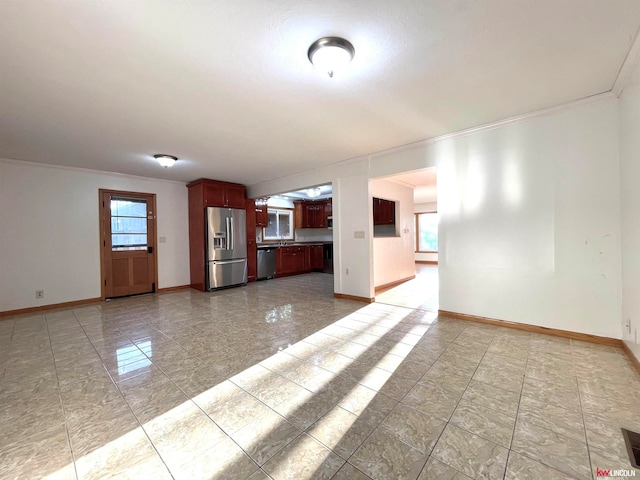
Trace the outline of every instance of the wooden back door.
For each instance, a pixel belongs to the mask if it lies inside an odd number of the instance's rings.
[[[155,292],[157,283],[156,238],[156,224],[155,194],[149,194],[106,190],[100,189],[102,291],[102,298],[111,298]]]

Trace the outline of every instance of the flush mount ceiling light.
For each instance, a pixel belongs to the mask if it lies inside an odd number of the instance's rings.
[[[355,50],[352,44],[348,40],[338,37],[324,37],[315,41],[310,47],[308,51],[308,57],[310,61],[315,67],[333,77],[334,71],[338,71],[350,63],[355,54]]]
[[[311,188],[306,190],[306,192],[307,196],[311,198],[315,198],[321,195],[321,189],[318,187],[314,187],[316,188]]]
[[[176,162],[178,158],[174,156],[170,155],[162,154],[157,154],[153,156],[158,161],[160,165],[166,168],[173,166],[175,162]]]

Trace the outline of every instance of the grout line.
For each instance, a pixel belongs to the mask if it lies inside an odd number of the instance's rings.
[[[55,371],[57,384],[58,384],[58,399],[63,412],[64,422],[68,445],[70,450],[73,467],[76,479],[79,478],[73,445],[71,441],[69,427],[67,419],[67,415],[64,403],[62,399],[61,388],[58,372],[58,368],[56,363],[52,345],[51,342],[51,333],[49,329],[49,322],[45,315],[44,317],[50,349]],[[77,320],[74,313],[74,318]],[[15,323],[14,328],[15,330]]]
[[[506,474],[512,450],[513,443],[514,441],[516,428],[518,423],[519,411],[524,389],[524,387],[529,360],[529,357],[531,353],[531,342],[532,338],[529,334],[529,347],[527,351],[527,358],[525,362],[525,368],[523,374],[523,380],[522,385],[520,391],[514,424],[507,457],[507,462],[505,465],[505,469],[504,478],[506,478]]]
[[[93,348],[97,356],[111,381],[120,394],[126,405],[138,424],[138,428],[140,428],[147,438],[151,446],[160,460],[164,465],[167,471],[172,478],[175,478],[165,461],[158,451],[138,417],[127,400],[119,385],[114,379],[111,373],[104,362],[93,342],[87,333],[82,324],[78,321],[79,324]],[[102,322],[107,321],[112,324],[115,329],[122,333],[127,340],[131,341],[129,337],[125,334],[110,320],[102,318]],[[138,347],[136,344],[132,342],[134,346]],[[106,315],[103,312],[102,315]]]
[[[577,374],[573,371],[577,389],[580,409],[580,413],[582,420],[583,431],[584,431],[585,446],[587,450],[588,465],[592,478],[594,475],[591,458],[591,450],[589,447],[586,424],[584,417],[584,412],[582,406],[582,396],[580,388],[580,382]],[[574,358],[574,354],[573,345],[570,341],[570,347],[572,363],[572,370],[575,363]]]

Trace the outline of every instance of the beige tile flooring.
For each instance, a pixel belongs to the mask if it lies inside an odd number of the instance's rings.
[[[311,274],[261,282],[214,293],[190,291],[144,296],[0,321],[0,478],[271,479],[440,479],[491,478],[524,479],[595,478],[595,469],[631,469],[619,429],[621,425],[640,431],[640,379],[621,350],[508,329],[442,318],[427,310],[377,303],[369,305],[332,298],[332,275]]]
[[[434,311],[438,311],[438,291],[439,287],[437,266],[429,264],[416,264],[416,277],[412,280],[385,291],[376,295],[376,301],[382,303],[413,308]]]

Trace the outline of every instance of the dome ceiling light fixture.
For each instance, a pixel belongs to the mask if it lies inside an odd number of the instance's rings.
[[[320,187],[314,187],[316,188],[311,188],[306,190],[306,193],[308,197],[313,198],[319,197],[321,195],[322,191]]]
[[[313,65],[320,70],[327,73],[333,79],[334,72],[346,67],[351,61],[355,54],[355,50],[352,44],[348,40],[338,37],[324,37],[317,40],[309,47],[308,54],[308,58]]]
[[[155,154],[154,157],[159,163],[159,164],[165,168],[172,167],[178,159],[177,157],[171,155],[161,154]]]

